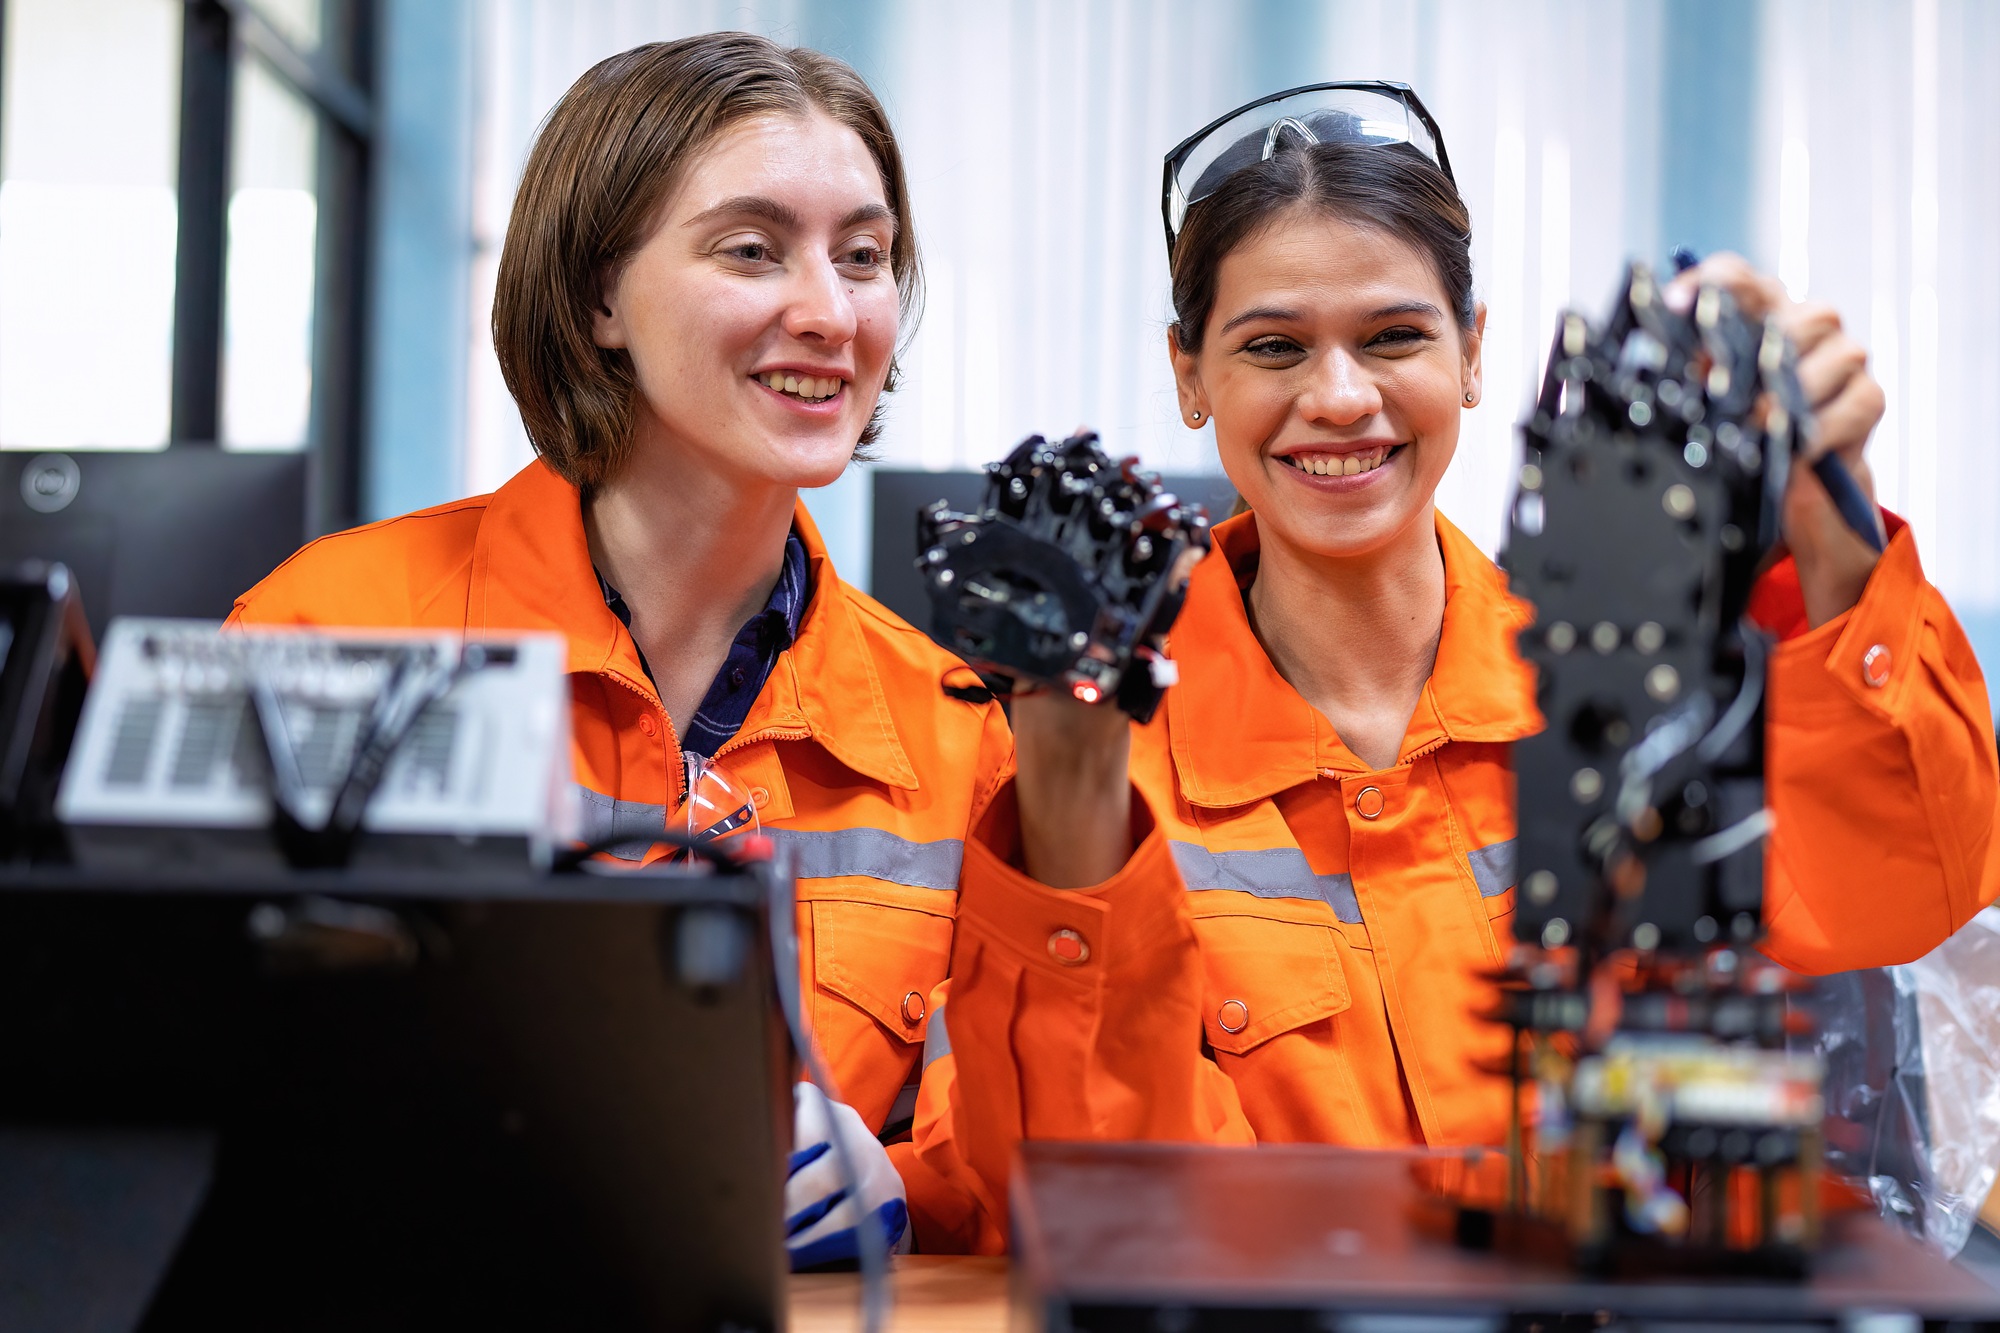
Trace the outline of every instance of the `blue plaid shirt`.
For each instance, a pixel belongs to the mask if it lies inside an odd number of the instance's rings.
[[[787,538],[782,571],[765,608],[751,617],[735,636],[723,665],[710,685],[692,721],[682,725],[680,739],[683,750],[710,758],[739,731],[782,652],[795,641],[803,613],[812,593],[807,553],[796,532]],[[621,594],[596,570],[605,603],[629,629],[632,615]],[[651,668],[640,650],[640,661],[651,680]]]

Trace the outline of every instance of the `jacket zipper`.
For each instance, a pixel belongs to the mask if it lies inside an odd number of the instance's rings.
[[[1450,742],[1450,737],[1441,737],[1401,757],[1395,767],[1404,767],[1441,749]],[[1372,777],[1375,771],[1358,774],[1344,773],[1340,770],[1320,766],[1316,771],[1319,777],[1338,782],[1347,777]]]
[[[622,687],[633,693],[658,714],[676,753],[682,752],[677,729],[663,703],[656,695],[640,688],[620,675],[603,672]],[[686,798],[685,759],[679,766],[679,773],[670,778],[675,799],[668,808],[669,813]]]
[[[1449,737],[1441,737],[1404,756],[1399,766],[1405,765],[1436,752],[1451,742]]]
[[[809,728],[785,727],[768,727],[752,733],[739,732],[723,745],[710,759],[717,760],[733,751],[768,740],[785,740],[808,739],[812,734]]]
[[[685,751],[670,715],[656,695],[640,689],[622,676],[613,674],[611,678],[624,688],[640,697],[644,703],[657,710],[675,750],[683,758],[671,780],[675,799],[670,810],[683,802],[687,797]],[[767,740],[807,739],[812,735],[809,728],[772,726],[750,733],[740,731],[707,759],[715,763],[730,752]]]

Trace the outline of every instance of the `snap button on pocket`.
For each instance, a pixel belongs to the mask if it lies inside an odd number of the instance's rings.
[[[1862,671],[1864,682],[1872,688],[1881,688],[1887,684],[1890,678],[1892,666],[1892,655],[1887,646],[1879,643],[1870,647],[1863,656]]]
[[[1277,1036],[1314,1028],[1310,1041],[1332,1040],[1334,1033],[1328,1021],[1351,1007],[1351,998],[1332,929],[1325,924],[1231,914],[1195,917],[1193,922],[1204,974],[1201,1015],[1203,1034],[1219,1056],[1242,1056]]]
[[[1090,953],[1088,944],[1080,934],[1070,929],[1059,929],[1051,934],[1048,940],[1048,951],[1055,960],[1067,966],[1079,965],[1088,960]]]
[[[1385,805],[1385,797],[1380,789],[1373,786],[1361,788],[1355,798],[1355,809],[1362,818],[1371,820],[1377,818],[1382,812]]]
[[[923,996],[920,992],[912,990],[904,996],[901,1007],[902,1016],[906,1024],[914,1026],[922,1021],[925,1015],[925,1004]]]
[[[640,715],[639,726],[642,732],[649,737],[655,735],[657,731],[657,723],[650,713]]]
[[[754,806],[760,810],[765,808],[770,800],[770,794],[767,788],[760,786],[751,788],[751,798]]]

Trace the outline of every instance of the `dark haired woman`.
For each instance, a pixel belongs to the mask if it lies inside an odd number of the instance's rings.
[[[834,481],[869,439],[919,281],[904,168],[886,114],[861,79],[837,59],[728,32],[633,49],[587,71],[548,115],[524,169],[502,256],[492,327],[500,362],[539,457],[498,491],[325,538],[304,549],[239,601],[232,622],[560,631],[569,640],[575,775],[587,840],[630,836],[627,859],[643,860],[683,790],[684,752],[715,759],[751,793],[764,827],[794,856],[804,995],[846,1107],[800,1094],[800,1149],[840,1132],[865,1162],[863,1196],[900,1233],[900,1186],[874,1135],[908,1122],[932,990],[946,974],[962,841],[970,817],[1002,779],[1012,745],[998,705],[945,694],[942,683],[979,684],[962,665],[836,575],[797,492]],[[794,1261],[807,1264],[852,1253],[854,1211],[832,1154],[798,1168],[789,1195]]]
[[[1456,448],[1462,410],[1480,400],[1483,308],[1472,298],[1469,221],[1428,118],[1405,88],[1314,89],[1242,109],[1170,159],[1168,214],[1176,318],[1168,348],[1188,424],[1213,423],[1223,466],[1251,511],[1220,526],[1171,638],[1182,679],[1151,726],[1131,729],[1130,772],[1158,828],[1131,827],[1120,746],[1071,782],[1016,783],[1021,849],[997,819],[968,851],[950,999],[934,1013],[913,1158],[902,1161],[920,1248],[1004,1248],[1007,1161],[1020,1138],[1134,1138],[1395,1145],[1499,1142],[1505,1087],[1476,1066],[1504,1049],[1504,1031],[1474,1018],[1512,936],[1514,804],[1509,745],[1543,725],[1514,639],[1528,617],[1493,564],[1434,508],[1434,491]],[[1768,954],[1808,973],[1890,963],[1922,955],[1995,897],[1996,764],[1986,690],[1963,633],[1919,568],[1913,536],[1897,522],[1881,556],[1847,529],[1814,475],[1801,463],[1790,480],[1783,520],[1792,557],[1760,586],[1756,611],[1783,638],[1771,664],[1768,783],[1777,826],[1767,851]],[[1753,315],[1775,310],[1798,347],[1822,442],[1868,485],[1862,451],[1883,399],[1833,310],[1792,305],[1773,281],[1721,256],[1678,282],[1678,300],[1700,279],[1726,284]],[[1046,713],[1069,713],[1075,729],[1118,725],[1066,700],[1036,697],[1014,708],[1024,764]]]

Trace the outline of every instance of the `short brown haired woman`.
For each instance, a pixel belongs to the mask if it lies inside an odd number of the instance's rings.
[[[932,990],[947,971],[962,836],[1007,766],[1012,742],[997,705],[946,695],[942,683],[978,685],[966,668],[836,575],[797,492],[834,481],[870,437],[919,280],[903,161],[881,105],[849,67],[825,55],[731,32],[636,48],[588,70],[549,114],[524,169],[501,262],[492,326],[500,362],[539,457],[497,491],[325,538],[308,546],[238,602],[234,622],[557,630],[569,639],[576,779],[589,841],[630,836],[629,858],[642,859],[682,792],[684,751],[715,759],[752,793],[765,830],[790,851],[799,877],[802,978],[814,1029],[849,1106],[829,1108],[801,1093],[802,1158],[835,1131],[869,1154],[862,1195],[900,1233],[900,1189],[873,1136],[909,1118]],[[842,1206],[837,1158],[823,1154],[794,1177],[794,1261],[808,1264],[852,1253],[853,1202]],[[800,1199],[802,1178],[825,1186]]]
[[[1469,221],[1431,127],[1407,89],[1314,89],[1217,125],[1212,143],[1191,141],[1168,206],[1176,317],[1168,347],[1188,423],[1214,423],[1222,464],[1251,511],[1219,526],[1171,637],[1182,680],[1150,726],[1132,729],[1131,774],[1161,830],[1136,850],[1105,811],[1125,799],[1123,771],[1098,774],[1098,787],[1017,783],[1026,846],[1015,868],[1003,837],[968,847],[954,975],[931,1037],[953,1053],[927,1070],[907,1183],[921,1247],[1004,1248],[1006,1165],[1025,1137],[1330,1142],[1357,1146],[1498,1143],[1505,1125],[1505,1084],[1479,1071],[1505,1032],[1476,1018],[1512,936],[1514,805],[1510,744],[1543,726],[1515,639],[1528,618],[1493,564],[1433,506],[1465,409],[1480,398],[1483,309],[1472,297]],[[1996,767],[1986,689],[1966,641],[1899,523],[1881,556],[1851,532],[1803,462],[1791,477],[1783,521],[1793,559],[1766,576],[1757,609],[1781,638],[1770,673],[1766,953],[1798,970],[1822,973],[1919,957],[1996,897]],[[1830,308],[1791,305],[1775,282],[1724,256],[1686,279],[1724,282],[1752,314],[1775,310],[1798,347],[1821,438],[1866,485],[1862,452],[1883,398]],[[1024,758],[1037,711],[1080,707],[1052,697],[1016,703]]]

